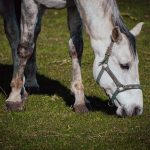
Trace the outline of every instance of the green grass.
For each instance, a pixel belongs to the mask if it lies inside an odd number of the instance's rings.
[[[67,47],[69,36],[66,19],[66,10],[48,10],[43,18],[42,30],[37,43],[37,54],[38,76],[38,80],[41,87],[41,94],[29,96],[26,106],[26,110],[23,112],[7,112],[5,109],[5,101],[8,95],[8,91],[10,90],[9,83],[11,79],[12,69],[12,63],[10,47],[4,33],[2,18],[0,18],[0,85],[1,89],[0,98],[0,150],[31,150],[52,149],[57,150],[66,149],[71,150],[75,149],[80,150],[92,150],[111,149],[120,150],[127,149],[131,150],[136,149],[142,150],[150,149],[150,84],[149,80],[150,74],[150,23],[150,14],[149,10],[150,6],[150,0],[123,0],[119,2],[119,7],[126,23],[130,28],[140,21],[144,21],[145,23],[143,30],[137,40],[138,53],[140,61],[140,65],[139,67],[141,84],[143,88],[144,98],[144,112],[142,116],[125,118],[119,118],[114,115],[105,104],[107,98],[105,94],[94,81],[92,75],[92,65],[94,56],[90,46],[88,38],[86,34],[84,40],[85,42],[82,69],[83,80],[86,96],[98,106],[93,110],[95,111],[82,115],[76,114],[68,104],[73,98],[70,93],[71,69],[71,62],[68,54]]]

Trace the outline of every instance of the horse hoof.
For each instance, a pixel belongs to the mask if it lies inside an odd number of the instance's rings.
[[[87,109],[86,105],[81,104],[79,105],[74,105],[73,107],[75,112],[78,113],[85,113],[89,112],[88,107]]]
[[[24,110],[24,105],[22,101],[21,102],[17,101],[19,102],[6,101],[6,107],[8,111],[20,111]]]

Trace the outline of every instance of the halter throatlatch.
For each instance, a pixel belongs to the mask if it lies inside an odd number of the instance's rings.
[[[129,90],[136,89],[141,89],[141,88],[140,84],[132,84],[124,85],[119,81],[111,70],[108,65],[109,58],[111,54],[113,46],[116,41],[112,38],[111,42],[105,54],[105,56],[102,62],[99,63],[99,66],[102,66],[102,68],[98,75],[97,79],[96,80],[96,81],[99,85],[99,82],[105,70],[111,78],[115,84],[117,88],[116,89],[114,93],[113,93],[111,98],[109,99],[108,104],[110,106],[114,106],[114,101],[117,100],[119,104],[119,101],[117,99],[117,95],[122,92]]]

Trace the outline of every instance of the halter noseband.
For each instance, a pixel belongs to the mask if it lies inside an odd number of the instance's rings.
[[[98,84],[105,70],[107,72],[115,84],[117,88],[110,99],[109,100],[108,104],[110,105],[108,106],[114,106],[114,101],[117,100],[118,102],[117,98],[116,98],[119,93],[129,90],[136,89],[141,89],[141,88],[140,84],[132,84],[124,85],[121,83],[120,82],[116,77],[112,71],[110,69],[108,65],[108,61],[112,51],[113,46],[115,42],[113,39],[112,39],[110,44],[105,54],[105,56],[102,62],[100,62],[99,66],[102,66],[102,68],[98,75],[97,79],[96,80],[96,81]]]

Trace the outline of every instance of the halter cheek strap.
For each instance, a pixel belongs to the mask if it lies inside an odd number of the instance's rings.
[[[98,85],[105,70],[111,78],[115,84],[117,88],[116,89],[114,93],[113,93],[111,98],[110,98],[108,103],[110,106],[114,106],[114,102],[115,100],[119,101],[117,99],[117,95],[122,92],[129,90],[136,89],[141,89],[141,88],[140,84],[131,84],[125,85],[121,84],[119,80],[116,77],[109,67],[108,64],[109,58],[111,54],[114,43],[114,41],[112,40],[105,54],[105,56],[102,62],[100,62],[99,66],[102,66],[102,68],[98,75],[97,79],[96,80],[97,84],[98,82]]]

